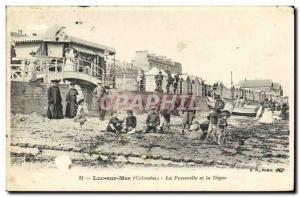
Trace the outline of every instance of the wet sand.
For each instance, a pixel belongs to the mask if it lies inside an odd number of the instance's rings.
[[[11,160],[14,165],[23,165],[26,163],[55,167],[53,161],[57,154],[51,153],[46,154],[47,150],[65,151],[74,154],[71,158],[73,165],[84,166],[106,167],[147,166],[164,166],[193,167],[198,166],[226,168],[251,168],[275,166],[279,168],[287,165],[289,161],[289,134],[288,121],[282,121],[269,125],[262,125],[254,118],[235,116],[231,116],[228,120],[228,128],[229,136],[225,145],[217,145],[210,141],[204,142],[201,131],[191,132],[187,132],[186,135],[182,135],[181,117],[172,116],[171,121],[171,131],[168,133],[126,134],[120,135],[104,132],[109,120],[101,121],[94,117],[88,118],[88,121],[81,130],[79,125],[70,119],[56,120],[51,120],[36,114],[14,114],[11,119],[11,144],[15,151],[11,151]],[[137,114],[138,126],[141,129],[146,118],[146,114]],[[200,122],[205,121],[207,113],[199,113],[195,118]],[[74,156],[80,152],[82,156]]]

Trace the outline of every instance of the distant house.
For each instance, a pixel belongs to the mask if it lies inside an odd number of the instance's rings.
[[[282,96],[283,91],[281,86],[279,83],[275,83],[271,80],[248,80],[244,79],[246,80],[241,80],[238,85],[241,89],[251,90],[255,91],[259,91],[263,92],[267,95],[280,96]]]
[[[115,60],[115,69],[114,73],[118,75],[122,74],[134,76],[135,76],[135,78],[138,73],[138,68],[133,67],[133,64],[125,61]]]
[[[154,67],[155,67],[166,72],[170,72],[172,74],[181,74],[182,72],[182,67],[181,63],[173,61],[171,59],[164,56],[159,56],[152,53],[150,53],[147,51],[136,51],[135,57],[133,61],[133,65],[134,67],[143,69],[146,72],[150,70]]]

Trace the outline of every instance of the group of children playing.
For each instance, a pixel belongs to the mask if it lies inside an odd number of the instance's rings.
[[[159,115],[159,113],[157,112],[155,107],[151,107],[146,119],[146,128],[142,130],[144,133],[155,132],[168,132],[170,127],[170,112],[167,110],[162,110]],[[138,132],[137,131],[137,118],[133,115],[133,111],[131,110],[127,110],[127,114],[125,119],[121,120],[117,117],[117,113],[115,112],[112,113],[112,117],[109,121],[107,128],[106,127],[107,132],[122,133],[126,133],[130,134]]]
[[[152,106],[150,109],[150,111],[147,116],[146,121],[146,127],[144,130],[145,133],[153,131],[154,132],[160,131],[161,132],[168,132],[170,128],[170,119],[171,115],[169,111],[165,109],[160,111],[160,113],[156,112],[156,107]],[[127,114],[125,119],[123,120],[119,119],[116,112],[112,112],[112,115],[106,128],[107,132],[122,133],[130,133],[128,134],[134,133],[138,130],[136,130],[137,123],[137,119],[134,115],[132,110],[127,110]],[[86,116],[87,112],[85,106],[84,99],[80,99],[78,102],[78,106],[77,113],[73,120],[75,121],[73,122],[78,122],[81,127],[82,127],[87,120]]]
[[[209,122],[200,124],[193,128],[198,128],[194,131],[201,129],[206,135],[205,141],[211,136],[214,142],[218,144],[225,144],[227,132],[226,131],[227,123],[227,119],[230,114],[225,111],[221,111],[217,109],[212,110],[207,117]],[[161,110],[158,114],[156,106],[152,106],[147,116],[145,123],[146,123],[146,127],[139,132],[145,133],[154,132],[170,132],[170,122],[171,114],[169,110],[165,109]],[[106,129],[107,132],[120,133],[126,133],[131,134],[137,132],[137,119],[134,115],[132,110],[127,110],[126,116],[123,120],[119,119],[116,112],[113,112]],[[82,98],[78,103],[77,115],[74,119],[75,122],[79,122],[81,128],[87,120],[86,115],[84,104],[84,100]]]

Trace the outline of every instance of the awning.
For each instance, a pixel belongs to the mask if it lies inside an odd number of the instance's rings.
[[[79,46],[74,46],[74,45],[70,47],[81,53],[83,53],[91,55],[97,55],[94,51],[88,48]]]

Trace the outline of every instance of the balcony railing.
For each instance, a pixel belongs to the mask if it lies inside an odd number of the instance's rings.
[[[26,81],[30,73],[33,72],[36,74],[46,74],[44,75],[54,74],[54,75],[66,72],[81,72],[90,75],[99,79],[104,80],[105,76],[104,69],[98,65],[92,62],[83,59],[77,58],[57,58],[45,57],[47,58],[27,59],[17,59],[22,64],[11,64],[11,80],[19,80]],[[30,64],[34,64],[34,66],[30,66]]]

